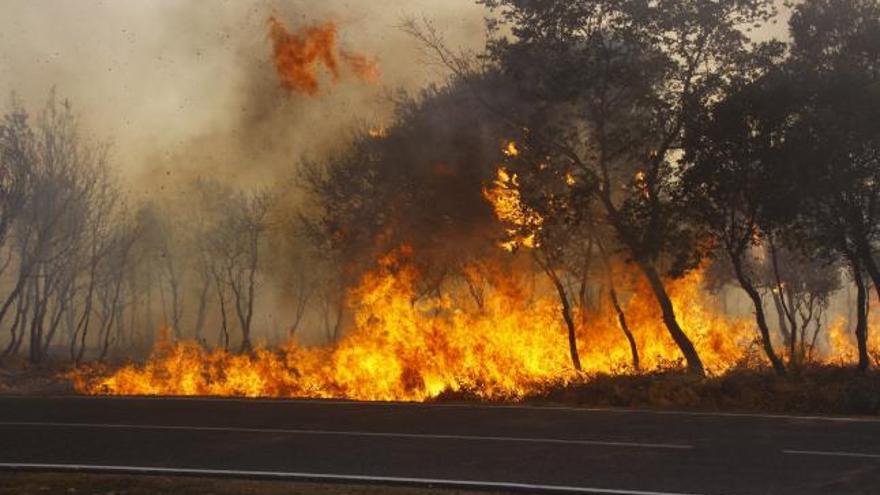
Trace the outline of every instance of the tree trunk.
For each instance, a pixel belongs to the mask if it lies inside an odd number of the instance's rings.
[[[540,253],[534,252],[534,259],[548,277],[557,292],[561,305],[560,309],[562,317],[567,329],[567,333],[570,357],[573,367],[578,371],[582,371],[582,368],[577,347],[576,327],[572,313],[571,304],[564,286],[557,274],[555,270],[551,265],[549,260],[541,260]]]
[[[227,318],[226,299],[223,282],[218,271],[214,271],[212,270],[220,308],[221,318],[221,333],[218,337],[218,344],[222,342],[224,351],[228,351],[229,345],[228,316]]]
[[[114,294],[108,310],[109,316],[109,320],[104,328],[103,341],[99,357],[99,361],[103,362],[108,354],[111,342],[111,331],[118,315],[118,308],[123,280],[120,274],[115,282]]]
[[[880,301],[880,271],[873,257],[870,244],[867,239],[863,236],[858,241],[858,252],[862,262],[872,281],[878,297]]]
[[[198,342],[202,340],[202,334],[205,322],[208,296],[210,285],[209,280],[204,280],[202,288],[200,292],[195,329],[195,338]]]
[[[661,310],[664,324],[685,358],[689,372],[700,376],[705,376],[705,368],[693,344],[678,323],[672,302],[661,279],[654,266],[646,262],[639,262],[639,266],[646,277]]]
[[[609,279],[609,295],[616,312],[619,324],[630,346],[633,367],[636,372],[640,372],[640,360],[637,345],[633,335],[628,326],[625,316],[625,314],[619,302],[616,291],[611,281]]]
[[[565,288],[557,276],[554,270],[548,265],[544,265],[544,269],[554,286],[561,302],[561,311],[563,319],[567,328],[568,340],[570,357],[573,367],[578,371],[582,371],[582,368],[577,347],[576,327],[571,312],[571,305],[566,292]]]
[[[48,356],[51,344],[61,323],[62,318],[67,311],[67,295],[60,295],[57,304],[58,306],[53,314],[50,318],[50,324],[48,333],[45,338],[43,344],[43,354]]]
[[[19,291],[16,303],[15,317],[10,327],[10,340],[8,345],[0,357],[5,357],[17,353],[18,347],[22,337],[22,333],[25,325],[21,323],[23,317],[26,321],[30,300],[28,291]]]
[[[50,291],[49,287],[50,283],[47,275],[44,281],[41,289],[39,283],[39,270],[36,275],[35,303],[33,309],[33,319],[30,326],[29,357],[29,361],[33,364],[37,364],[41,362],[43,357],[42,352],[43,333],[45,325],[45,315],[48,310]]]
[[[789,318],[792,323],[791,332],[791,338],[789,344],[789,353],[790,351],[789,362],[790,366],[797,366],[798,362],[797,343],[798,345],[798,328],[796,322],[792,320],[794,318],[793,314],[787,308],[786,310],[790,314]],[[786,308],[785,303],[785,296],[784,289],[780,284],[780,299],[782,300],[784,309]],[[790,297],[788,301],[792,301]]]
[[[784,376],[786,373],[784,364],[774,351],[772,343],[761,296],[746,274],[742,265],[742,260],[738,253],[728,251],[737,279],[741,287],[746,293],[754,305],[756,322],[760,331],[763,348],[775,371],[778,376]]]
[[[785,346],[790,345],[791,337],[791,333],[788,327],[788,325],[780,296],[777,291],[771,291],[772,297],[777,314],[779,331],[783,338],[783,342]]]
[[[247,314],[247,310],[243,306],[244,303],[240,288],[235,284],[237,283],[233,281],[231,285],[234,300],[236,315],[238,318],[242,333],[242,338],[239,350],[240,353],[248,353],[252,350],[251,335],[250,321]]]
[[[851,274],[857,289],[856,306],[856,321],[855,334],[857,342],[859,358],[857,368],[859,372],[863,373],[867,371],[870,365],[870,361],[867,344],[868,327],[867,316],[867,299],[868,291],[862,274],[861,265],[853,256],[850,264]]]
[[[789,366],[793,368],[798,364],[797,344],[798,332],[798,328],[791,297],[789,297],[789,302],[786,303],[785,293],[785,288],[781,278],[776,247],[771,236],[768,240],[770,248],[771,263],[776,284],[776,290],[779,296],[778,305],[787,319],[790,338],[789,339]]]
[[[609,257],[600,239],[596,238],[594,243],[598,248],[604,268],[606,279],[609,289],[609,295],[617,315],[618,322],[630,346],[633,367],[636,372],[640,371],[640,359],[637,344],[627,322],[625,314],[617,296],[613,270]],[[582,283],[582,295],[585,287],[585,279]],[[594,239],[591,237],[590,247],[592,247]]]
[[[74,336],[70,350],[70,356],[76,366],[80,363],[84,355],[87,335],[89,328],[94,298],[95,284],[95,273],[96,269],[93,264],[90,272],[89,279],[89,283],[85,298],[83,311],[74,332]],[[79,339],[80,346],[77,350],[77,341]]]
[[[21,295],[28,279],[20,268],[18,278],[16,284],[13,289],[6,298],[0,310],[0,323],[3,322],[9,309],[17,299],[16,315],[15,322],[10,327],[10,344],[4,351],[2,355],[7,356],[12,352],[16,338],[16,329],[20,316],[19,311],[21,307]]]
[[[21,317],[18,318],[19,324],[17,332],[18,338],[12,351],[13,355],[17,355],[24,340],[29,323],[29,318],[31,307],[35,302],[36,297],[34,284],[32,279],[27,283],[24,295],[24,304],[18,308]]]

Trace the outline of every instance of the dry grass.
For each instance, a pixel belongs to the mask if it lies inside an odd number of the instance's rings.
[[[589,407],[616,407],[784,413],[861,415],[874,416],[880,414],[880,374],[875,371],[863,375],[848,367],[817,365],[805,368],[784,378],[778,377],[769,370],[744,369],[734,370],[720,376],[703,379],[675,371],[670,371],[636,375],[597,375],[583,382],[562,387],[555,387],[525,400],[529,402],[556,403]]]
[[[751,365],[729,371],[723,375],[703,379],[687,375],[677,368],[642,374],[596,374],[574,384],[554,386],[524,398],[525,402],[543,404],[560,404],[589,407],[612,407],[655,408],[710,411],[736,411],[809,414],[880,415],[880,372],[873,370],[863,375],[856,372],[854,368],[835,365],[810,365],[781,379],[766,368]],[[71,383],[61,375],[70,368],[62,363],[34,368],[20,362],[0,366],[0,394],[74,394]],[[441,394],[435,401],[484,401],[476,395],[460,391]]]
[[[44,365],[36,366],[30,365],[27,360],[20,357],[13,357],[0,362],[0,393],[11,394],[56,394],[73,393],[73,387],[62,375],[70,366],[65,363],[48,363]]]

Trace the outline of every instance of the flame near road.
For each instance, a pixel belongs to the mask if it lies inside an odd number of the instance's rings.
[[[555,385],[579,379],[568,360],[566,333],[559,319],[558,302],[531,279],[489,269],[481,306],[462,289],[451,289],[431,298],[416,299],[417,271],[407,262],[408,248],[403,248],[379,261],[379,268],[363,277],[361,285],[350,292],[350,303],[355,313],[355,328],[334,346],[309,348],[290,342],[276,350],[261,349],[248,356],[218,350],[208,351],[195,342],[172,343],[163,338],[145,364],[128,366],[106,375],[99,369],[83,369],[73,374],[77,391],[96,394],[199,395],[345,398],[369,400],[427,400],[446,391],[465,391],[487,398],[515,398]],[[702,295],[700,271],[670,284],[673,300],[681,312],[680,317],[710,370],[720,373],[736,364],[753,335],[750,323],[718,316]],[[587,315],[577,337],[585,373],[626,371],[631,350],[618,326],[611,305],[605,300],[596,314]],[[663,325],[647,286],[638,286],[627,306],[642,357],[642,370],[657,369],[678,361],[680,356]]]

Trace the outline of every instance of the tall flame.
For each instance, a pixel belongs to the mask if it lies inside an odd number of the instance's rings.
[[[416,285],[420,274],[408,261],[409,249],[402,248],[380,260],[378,268],[364,276],[361,284],[350,292],[350,303],[355,312],[355,325],[350,333],[333,346],[306,348],[291,341],[277,350],[258,349],[251,355],[239,355],[219,350],[208,351],[195,342],[172,343],[162,338],[145,364],[128,366],[106,375],[100,369],[80,370],[73,375],[76,388],[82,392],[104,394],[219,395],[345,398],[369,400],[427,400],[446,391],[466,391],[488,398],[517,398],[548,386],[580,379],[569,363],[566,335],[559,318],[559,303],[539,281],[493,268],[473,267],[483,280],[483,298],[478,305],[463,286],[452,286],[435,297],[418,299]],[[721,372],[736,364],[752,331],[749,322],[720,317],[700,291],[702,275],[697,272],[670,285],[673,301],[681,310],[681,319],[711,371]],[[602,301],[599,310],[585,318],[585,325],[578,329],[578,344],[586,373],[627,371],[629,364],[629,344],[616,325],[616,317],[609,301]],[[669,338],[646,284],[638,283],[627,306],[642,356],[642,368],[648,370],[667,366],[680,358],[676,347]]]

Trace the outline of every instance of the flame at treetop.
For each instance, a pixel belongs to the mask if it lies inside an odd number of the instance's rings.
[[[295,33],[291,33],[281,21],[273,16],[268,19],[269,37],[273,44],[273,60],[282,87],[287,90],[313,96],[319,92],[318,70],[321,65],[328,71],[334,83],[340,79],[340,59],[361,81],[376,82],[379,78],[378,64],[364,55],[339,49],[337,45],[337,26],[331,22],[305,27]]]

